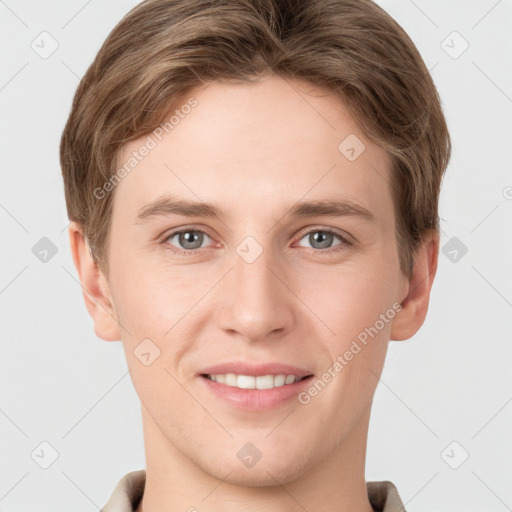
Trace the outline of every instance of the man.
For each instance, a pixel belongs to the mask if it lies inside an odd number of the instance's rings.
[[[450,140],[436,89],[420,56],[407,35],[382,9],[369,0],[295,1],[260,0],[192,1],[149,0],[136,6],[111,33],[79,85],[61,143],[61,157],[70,227],[71,250],[97,336],[107,341],[121,340],[134,385],[141,401],[147,469],[124,475],[103,510],[107,512],[294,510],[384,512],[405,510],[396,488],[390,481],[365,482],[365,452],[372,401],[390,341],[413,337],[425,319],[439,251],[438,200],[441,180],[450,156]]]

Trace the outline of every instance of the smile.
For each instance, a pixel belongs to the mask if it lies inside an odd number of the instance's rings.
[[[301,380],[306,377],[284,374],[255,376],[247,375],[239,375],[232,373],[225,374],[209,374],[204,376],[215,382],[242,389],[252,389],[265,390],[292,384]]]

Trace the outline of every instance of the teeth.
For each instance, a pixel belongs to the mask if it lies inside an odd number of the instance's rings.
[[[231,373],[226,374],[213,374],[208,376],[211,380],[233,387],[237,387],[243,389],[257,389],[262,390],[267,389],[271,389],[275,387],[279,387],[299,381],[301,378],[294,375],[286,375],[282,374],[276,375],[252,376],[242,375],[238,375]]]
[[[288,375],[285,380],[285,384],[290,384],[294,382],[295,377],[292,375]]]

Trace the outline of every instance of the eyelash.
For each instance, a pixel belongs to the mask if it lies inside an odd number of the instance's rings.
[[[179,230],[173,231],[163,237],[162,242],[169,251],[176,255],[183,256],[190,256],[202,254],[206,248],[194,249],[179,249],[173,246],[169,243],[167,241],[177,235],[187,232],[203,233],[213,240],[213,238],[207,231],[200,229],[188,228],[184,228]],[[323,228],[314,228],[304,233],[297,239],[300,240],[311,233],[318,232],[326,233],[338,238],[342,243],[337,246],[325,249],[305,248],[317,254],[329,254],[343,250],[345,248],[353,246],[354,242],[351,241],[346,237],[331,229]]]

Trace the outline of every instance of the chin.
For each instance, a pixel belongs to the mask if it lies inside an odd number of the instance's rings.
[[[274,452],[271,456],[263,457],[251,467],[245,467],[236,456],[234,460],[229,461],[220,457],[212,465],[212,460],[208,461],[206,466],[200,465],[204,471],[214,478],[220,480],[232,485],[246,487],[272,487],[280,484],[285,485],[290,483],[296,480],[307,471],[307,462],[303,458],[303,454],[300,460],[295,451],[287,451],[288,457],[280,457],[278,453]],[[293,458],[289,458],[291,454]]]

